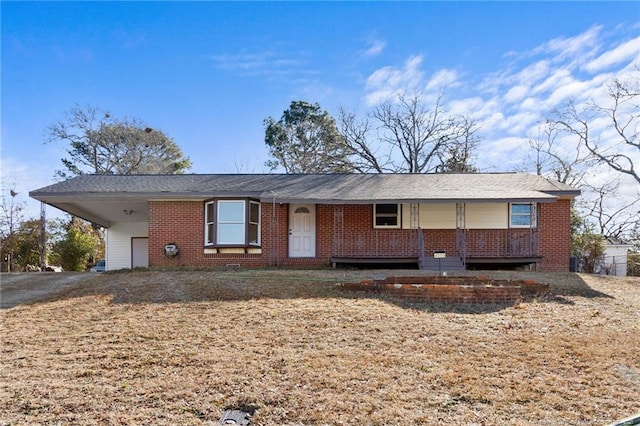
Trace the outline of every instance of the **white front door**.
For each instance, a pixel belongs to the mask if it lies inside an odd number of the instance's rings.
[[[315,257],[316,229],[316,222],[315,205],[311,204],[299,205],[301,204],[291,204],[289,214],[289,257]]]

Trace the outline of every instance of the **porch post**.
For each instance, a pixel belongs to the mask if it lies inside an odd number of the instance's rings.
[[[461,259],[464,268],[466,269],[466,219],[465,215],[466,205],[465,203],[456,203],[456,242],[458,254]]]
[[[538,203],[531,203],[532,213],[532,219],[530,225],[530,251],[532,255],[537,257],[539,254],[539,247],[538,243],[540,218],[539,215],[539,210],[537,207]],[[536,261],[536,271],[538,268],[539,261]]]

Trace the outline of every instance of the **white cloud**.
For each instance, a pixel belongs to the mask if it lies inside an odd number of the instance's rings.
[[[603,43],[601,26],[594,26],[582,33],[572,37],[559,37],[546,42],[527,52],[509,52],[510,62],[506,67],[483,77],[479,89],[494,96],[503,95],[506,103],[517,103],[531,95],[535,95],[544,92],[555,92],[560,86],[570,83],[574,80],[573,73],[583,64],[591,60],[599,50]]]
[[[225,70],[234,71],[252,75],[261,75],[265,74],[274,75],[278,75],[289,74],[295,70],[298,73],[304,73],[303,67],[304,63],[302,60],[289,58],[272,51],[262,51],[260,52],[224,54],[210,56],[217,68]]]
[[[545,101],[546,104],[552,107],[561,105],[567,101],[572,100],[584,93],[588,87],[588,83],[581,81],[570,79],[563,84],[556,87],[554,91],[549,95]]]
[[[522,153],[527,145],[527,141],[524,137],[510,136],[501,137],[484,141],[482,152],[480,156],[483,160],[480,166],[482,171],[494,171],[501,172],[515,170],[517,166],[521,163]]]
[[[519,101],[526,97],[530,89],[528,86],[521,85],[517,85],[510,88],[503,98],[505,102],[510,103],[514,103]]]
[[[541,99],[534,97],[527,97],[526,99],[522,100],[520,104],[519,105],[519,109],[522,111],[540,111],[540,108],[543,103]]]
[[[549,74],[550,66],[550,61],[545,59],[533,63],[527,66],[516,74],[517,80],[520,84],[531,86],[536,82],[544,78]]]
[[[508,115],[505,118],[499,125],[499,129],[504,132],[511,135],[519,135],[525,138],[531,126],[537,123],[541,118],[539,111],[522,111],[514,114]]]
[[[560,68],[552,71],[549,76],[545,79],[539,84],[533,87],[532,94],[539,94],[556,90],[557,87],[560,87],[571,82],[572,80],[571,73],[568,69],[564,68]]]
[[[449,102],[449,111],[451,114],[462,115],[472,115],[477,118],[480,116],[485,116],[480,112],[488,106],[488,102],[478,96],[474,97],[461,99],[455,99]]]
[[[616,64],[626,61],[640,60],[640,37],[637,37],[619,45],[612,50],[607,51],[595,59],[585,64],[584,69],[590,72],[597,72]]]
[[[409,89],[422,87],[430,90],[445,87],[448,113],[472,117],[480,127],[479,134],[483,137],[477,163],[481,170],[510,171],[522,166],[527,154],[529,138],[555,109],[562,109],[570,99],[580,108],[588,104],[608,105],[608,84],[612,78],[636,79],[640,53],[638,48],[639,36],[628,41],[610,42],[624,27],[605,33],[601,26],[594,26],[572,37],[555,38],[529,51],[511,55],[507,62],[490,74],[474,75],[466,70],[442,69],[425,79],[422,69],[422,56],[411,56],[400,67],[388,66],[377,70],[369,76],[366,86],[366,101],[370,106],[382,100],[388,100]],[[611,122],[593,118],[590,123],[590,134],[605,146],[613,144],[615,135],[611,135]],[[576,152],[576,137],[558,137],[558,142],[570,152]],[[475,93],[468,91],[475,86]]]
[[[517,62],[507,68],[485,76],[479,87],[483,91],[491,93],[495,95],[505,90],[505,87],[509,88],[515,85],[531,87],[541,80],[545,79],[553,71],[551,68],[551,62],[548,58],[525,65],[523,69],[518,69]]]
[[[363,56],[371,57],[379,55],[383,51],[386,46],[386,43],[380,40],[374,39],[368,41],[368,46],[365,51],[364,49]]]
[[[602,26],[598,25],[592,27],[588,30],[574,37],[558,38],[553,39],[545,43],[533,50],[533,54],[554,55],[552,58],[555,62],[570,59],[577,59],[581,61],[591,57],[601,44],[601,40],[600,36],[602,31]]]
[[[426,85],[426,90],[430,91],[456,87],[460,85],[458,81],[458,74],[456,70],[446,69],[442,69],[433,74],[433,75]]]
[[[472,117],[479,124],[481,128],[491,129],[492,128],[505,119],[504,114],[501,112],[499,107],[500,103],[494,98],[486,100],[480,97],[472,97],[474,98],[456,99],[448,103],[450,113],[456,115],[462,115]]]
[[[422,62],[422,56],[416,55],[408,58],[401,68],[388,66],[375,70],[368,78],[366,82],[366,93],[365,100],[368,105],[373,105],[394,99],[399,95],[408,91],[413,91],[419,87],[423,77],[423,73],[420,69]]]

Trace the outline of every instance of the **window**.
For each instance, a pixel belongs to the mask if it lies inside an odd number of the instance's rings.
[[[205,245],[211,245],[215,242],[213,238],[214,236],[214,210],[215,206],[214,202],[209,202],[205,204]]]
[[[205,202],[205,245],[210,246],[220,245],[237,246],[260,246],[260,202],[245,200],[217,200]]]
[[[512,228],[525,227],[535,227],[536,225],[534,203],[511,203],[510,206],[510,225]]]
[[[374,228],[400,228],[400,204],[374,204]]]
[[[260,225],[259,227],[260,219],[260,203],[251,201],[249,204],[250,208],[249,217],[249,237],[248,241],[249,245],[260,245]]]
[[[217,243],[225,245],[245,245],[245,201],[222,200],[218,201],[217,218]]]

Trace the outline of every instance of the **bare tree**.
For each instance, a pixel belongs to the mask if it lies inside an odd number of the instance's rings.
[[[607,107],[601,106],[597,108],[609,117],[619,138],[619,142],[624,148],[618,152],[611,150],[599,150],[597,144],[590,144],[588,139],[585,141],[590,152],[614,170],[632,176],[640,185],[640,172],[634,167],[640,158],[640,80],[636,79],[623,81],[615,78],[609,86],[609,95],[613,102],[613,106]],[[623,153],[626,149],[630,154]],[[637,74],[640,78],[640,69]]]
[[[420,94],[408,96],[399,96],[396,103],[386,102],[376,106],[367,119],[357,120],[355,115],[340,111],[340,129],[351,150],[351,160],[355,168],[362,171],[408,173],[451,172],[458,171],[467,172],[475,170],[470,163],[473,151],[478,143],[477,126],[471,117],[449,115],[444,105],[443,94],[439,95],[432,106],[428,107]],[[373,127],[377,132],[377,140],[372,141],[370,134]]]
[[[591,199],[581,202],[580,207],[585,217],[595,224],[597,232],[601,235],[624,239],[627,236],[635,235],[640,229],[640,199],[635,199],[625,202],[620,202],[615,196],[619,188],[619,181],[612,181],[597,187],[590,185],[585,185],[582,189],[588,191],[594,195]]]
[[[383,173],[388,172],[392,172],[390,154],[389,150],[385,154],[380,153],[381,149],[379,145],[372,144],[370,140],[371,124],[369,118],[358,119],[355,113],[347,111],[341,108],[339,112],[339,118],[338,120],[339,130],[346,143],[349,148],[349,155],[350,161],[356,171],[363,173],[372,172]]]
[[[573,173],[574,178],[580,179],[566,182],[581,185],[584,196],[581,202],[576,205],[586,219],[593,223],[596,231],[608,236],[623,237],[637,234],[640,224],[638,206],[640,201],[638,196],[627,199],[619,195],[620,189],[620,178],[627,175],[640,185],[640,172],[636,167],[640,159],[640,80],[636,79],[613,79],[608,86],[608,102],[595,102],[579,105],[572,101],[563,108],[555,111],[547,121],[550,130],[575,138],[573,161],[570,164],[572,170],[585,170],[581,175]],[[599,166],[615,173],[609,176],[605,183],[594,184],[591,177],[586,174]],[[640,68],[635,75],[640,76]],[[565,171],[556,176],[562,177]]]
[[[580,145],[575,148],[566,149],[558,139],[559,129],[554,122],[548,120],[544,123],[539,124],[537,134],[530,137],[528,142],[531,150],[527,155],[522,171],[529,170],[532,163],[535,170],[536,175],[551,178],[560,182],[574,186],[582,185],[589,170],[596,162],[594,157]]]
[[[6,194],[3,190],[2,197],[0,224],[0,239],[2,256],[2,260],[7,262],[7,271],[10,272],[14,270],[16,245],[16,232],[23,221],[24,217],[23,211],[25,207],[24,202],[17,202],[15,199],[18,194],[12,187]]]
[[[640,185],[640,171],[635,167],[640,158],[640,81],[637,77],[629,80],[614,79],[609,85],[609,95],[610,105],[600,105],[593,103],[581,108],[570,102],[564,110],[556,111],[555,118],[551,120],[553,124],[578,138],[579,144],[583,145],[598,161],[619,173],[631,176]],[[603,116],[607,118],[616,136],[604,139],[592,134],[592,123],[598,118]],[[637,73],[640,77],[640,68]]]
[[[478,127],[473,119],[466,117],[459,117],[458,125],[460,125],[461,135],[445,147],[444,152],[439,154],[440,165],[436,167],[436,172],[443,173],[474,173],[479,170],[474,166],[472,161],[473,153],[477,147],[479,140],[477,136]]]

